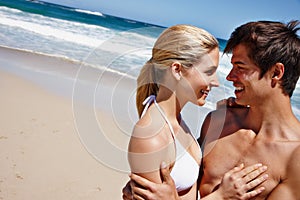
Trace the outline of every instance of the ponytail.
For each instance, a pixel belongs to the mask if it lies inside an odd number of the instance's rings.
[[[155,67],[151,60],[153,59],[148,60],[144,66],[143,66],[137,79],[137,86],[136,101],[136,105],[138,112],[140,118],[144,108],[143,102],[148,96],[153,95],[157,95],[158,90],[159,88],[157,82],[156,84],[155,75]]]

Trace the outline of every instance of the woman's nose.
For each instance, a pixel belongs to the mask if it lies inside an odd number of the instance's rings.
[[[214,87],[219,87],[219,81],[217,76],[215,75],[211,82],[211,86]]]

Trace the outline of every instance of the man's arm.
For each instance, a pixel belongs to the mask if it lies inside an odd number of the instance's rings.
[[[162,182],[160,184],[152,182],[142,177],[135,174],[131,174],[130,176],[131,180],[130,182],[130,186],[127,184],[123,190],[123,199],[126,200],[136,199],[155,200],[161,199],[162,200],[168,199],[169,200],[180,200],[180,198],[176,190],[175,184],[171,176],[170,175],[169,167],[164,163],[162,163],[160,167],[160,171]],[[131,194],[129,192],[128,194],[128,189],[132,189]]]
[[[300,185],[300,147],[298,147],[293,153],[291,157],[291,158],[287,164],[287,169],[286,167],[287,173],[287,178],[278,185],[271,193],[268,198],[268,200],[280,200],[284,199],[293,200],[299,200],[300,198],[300,189],[299,191]]]

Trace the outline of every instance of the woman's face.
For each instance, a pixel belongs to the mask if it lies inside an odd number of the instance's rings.
[[[219,49],[215,48],[207,54],[202,57],[199,62],[193,65],[193,67],[187,69],[183,74],[183,83],[181,84],[183,87],[182,94],[187,98],[186,101],[189,101],[197,105],[202,106],[205,104],[208,95],[212,87],[218,87],[219,83],[217,77],[216,71],[219,64]]]

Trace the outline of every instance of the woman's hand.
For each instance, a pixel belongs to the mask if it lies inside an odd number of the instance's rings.
[[[243,164],[239,166],[234,168],[225,174],[219,187],[216,191],[205,197],[200,199],[207,200],[211,199],[216,200],[231,200],[235,199],[242,200],[246,200],[251,198],[261,193],[266,188],[260,187],[254,189],[268,178],[267,174],[262,175],[268,168],[259,164],[252,165],[245,168]],[[131,181],[127,183],[123,190],[123,200],[130,200],[134,199],[141,200],[178,200],[180,199],[177,193],[174,182],[167,167],[161,167],[161,171],[162,183],[160,184],[152,182],[144,178],[134,174],[130,174]]]
[[[255,188],[258,186],[268,178],[267,174],[262,175],[267,169],[267,167],[260,164],[256,164],[249,166],[245,168],[243,164],[239,165],[241,166],[236,167],[225,174],[220,185],[220,186],[216,192],[220,194],[220,199],[228,199],[233,200],[231,199],[245,200],[249,199],[261,193],[266,188],[262,187]]]
[[[245,108],[250,106],[246,105],[248,106],[237,104],[234,97],[230,97],[226,99],[223,99],[217,102],[216,109],[218,109],[227,107],[234,108]]]

